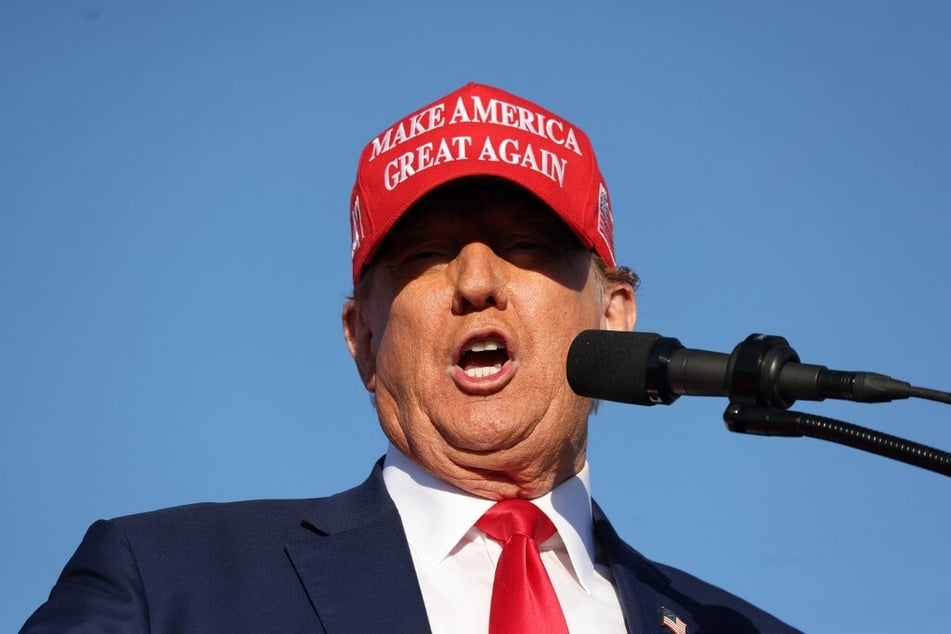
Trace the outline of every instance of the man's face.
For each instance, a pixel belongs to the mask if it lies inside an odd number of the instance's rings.
[[[632,329],[634,316],[633,292],[627,284],[602,281],[590,255],[555,214],[530,196],[514,188],[482,185],[450,188],[428,198],[404,218],[388,236],[355,300],[344,309],[344,322],[348,341],[366,385],[374,394],[383,431],[397,447],[435,475],[473,493],[493,498],[540,495],[577,471],[584,461],[590,400],[575,395],[567,384],[564,367],[568,348],[577,332],[591,328]]]

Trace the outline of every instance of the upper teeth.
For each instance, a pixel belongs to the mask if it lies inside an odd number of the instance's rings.
[[[485,341],[472,344],[467,348],[467,351],[472,352],[492,351],[497,350],[504,347],[495,342],[491,341]]]

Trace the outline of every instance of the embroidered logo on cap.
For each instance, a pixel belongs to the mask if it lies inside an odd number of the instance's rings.
[[[478,94],[458,95],[455,100],[443,101],[429,107],[392,126],[372,141],[368,162],[372,162],[406,143],[436,130],[444,129],[442,134],[418,145],[390,159],[383,170],[383,186],[390,192],[412,177],[426,170],[447,162],[469,160],[499,162],[528,169],[541,174],[563,187],[569,158],[553,150],[524,141],[526,135],[508,136],[504,127],[533,135],[583,157],[576,133],[572,127],[558,118],[494,97],[484,99]],[[486,132],[475,138],[470,134],[455,134],[453,128],[459,129],[462,124],[488,124],[499,126],[498,133]],[[465,131],[473,130],[467,126],[462,126]]]

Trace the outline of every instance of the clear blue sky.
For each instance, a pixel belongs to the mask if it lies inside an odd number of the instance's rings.
[[[436,2],[42,2],[0,1],[0,563],[0,631],[14,631],[43,599],[91,521],[198,500],[320,496],[361,482],[386,445],[341,338],[339,308],[349,289],[348,201],[356,159],[364,143],[399,117],[471,80],[499,85],[556,111],[589,132],[612,191],[619,258],[642,275],[639,328],[677,337],[690,347],[727,351],[752,331],[784,335],[807,363],[882,372],[917,384],[951,390],[951,254],[951,5],[943,2]],[[607,403],[593,420],[590,457],[596,496],[623,535],[647,556],[693,571],[811,632],[946,632],[946,603],[951,584],[951,478],[819,440],[742,437],[723,428],[725,400],[696,398],[655,409]],[[935,403],[904,401],[885,405],[798,402],[795,408],[847,420],[951,451],[951,410]]]

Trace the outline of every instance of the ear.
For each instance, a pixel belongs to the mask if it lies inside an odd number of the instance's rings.
[[[620,282],[604,282],[604,311],[602,317],[602,329],[631,332],[634,328],[637,316],[635,291],[630,283]]]
[[[358,301],[354,299],[348,299],[344,305],[342,313],[342,320],[344,335],[347,347],[356,364],[358,372],[367,390],[375,393],[375,357],[372,347],[372,333],[367,319]]]

